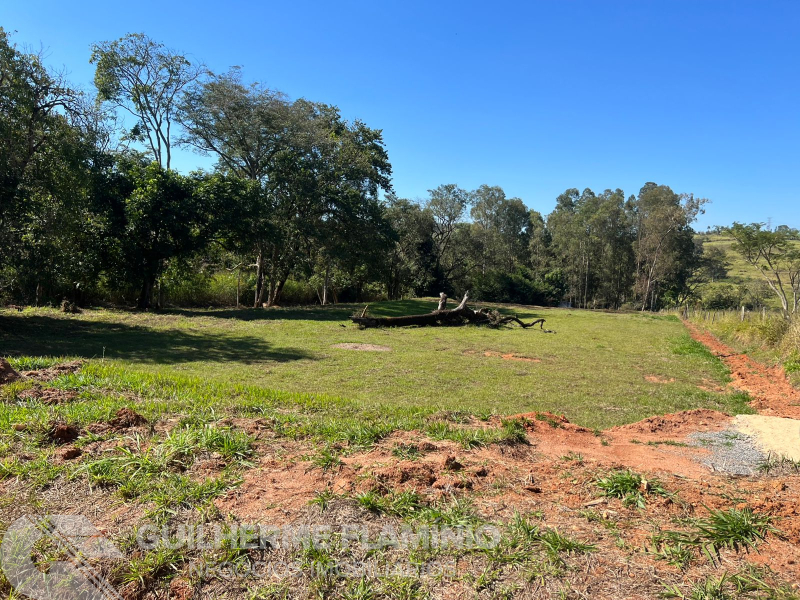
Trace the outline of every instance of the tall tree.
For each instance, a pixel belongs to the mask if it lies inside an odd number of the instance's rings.
[[[391,169],[380,132],[360,122],[346,123],[336,107],[302,100],[291,102],[281,94],[258,85],[244,85],[237,69],[193,87],[181,105],[180,118],[187,132],[183,139],[201,152],[218,156],[218,169],[257,182],[261,187],[257,209],[247,213],[237,228],[243,245],[248,245],[255,257],[256,281],[255,306],[275,304],[289,275],[302,261],[321,262],[327,275],[334,262],[343,263],[366,250],[369,244],[352,244],[354,236],[361,235],[364,241],[374,240],[382,229],[378,200],[379,189],[389,190]]]
[[[735,239],[733,250],[742,256],[761,276],[770,289],[779,299],[783,313],[788,319],[797,314],[800,303],[800,241],[800,231],[785,226],[772,230],[765,228],[764,224],[758,223],[747,225],[738,222],[723,230]]]
[[[185,55],[169,49],[141,33],[132,33],[114,41],[106,41],[93,45],[90,63],[97,65],[94,79],[99,99],[128,112],[138,120],[126,133],[127,139],[145,144],[156,162],[163,168],[171,168],[173,125],[182,95],[189,85],[201,78],[206,71],[202,65],[192,63]]]
[[[227,73],[220,75],[214,74],[207,80],[190,87],[179,106],[178,118],[185,131],[180,140],[205,155],[215,155],[218,160],[218,168],[246,179],[263,182],[268,178],[272,160],[276,153],[288,145],[290,136],[296,135],[300,117],[284,94],[255,83],[247,85],[242,82],[240,68],[233,68]]]
[[[437,280],[436,285],[441,288],[440,291],[452,292],[452,279],[454,272],[462,266],[464,259],[464,249],[456,245],[454,241],[456,230],[463,221],[471,199],[469,192],[454,184],[443,184],[434,189],[428,190],[429,197],[425,203],[425,209],[433,218],[434,226],[433,239],[434,273]]]
[[[510,271],[518,264],[525,264],[528,244],[528,232],[530,225],[528,210],[519,198],[507,198],[504,191],[498,186],[482,185],[472,193],[473,203],[470,213],[473,220],[473,231],[481,249],[480,268],[482,273],[496,269]]]
[[[691,225],[702,211],[707,200],[696,198],[691,194],[676,194],[669,187],[648,182],[641,190],[632,208],[632,216],[635,224],[636,236],[634,247],[636,259],[636,290],[642,310],[655,309],[658,305],[661,294],[667,292],[671,286],[683,286],[694,267],[692,262],[695,252]]]
[[[82,277],[79,265],[86,267],[92,262],[89,257],[76,256],[77,237],[89,221],[83,219],[85,207],[85,188],[89,171],[97,156],[92,128],[87,125],[89,114],[80,94],[71,88],[63,75],[48,71],[43,64],[41,55],[21,52],[10,40],[6,32],[0,27],[0,177],[0,292],[4,288],[14,289],[26,300],[40,299],[46,283],[54,294],[64,287],[69,289]]]
[[[385,217],[396,234],[395,242],[386,254],[385,273],[386,289],[388,297],[393,300],[402,298],[404,294],[419,295],[430,294],[437,283],[435,259],[437,255],[434,237],[438,227],[430,211],[422,207],[417,203],[389,194],[386,202]]]

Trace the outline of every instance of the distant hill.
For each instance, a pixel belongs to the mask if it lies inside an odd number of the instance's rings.
[[[717,248],[725,252],[728,264],[727,277],[715,280],[715,284],[724,283],[747,287],[760,286],[765,287],[764,280],[754,268],[750,265],[736,252],[732,248],[735,240],[729,235],[714,233],[698,233],[694,239],[702,241],[704,249],[707,251],[712,248]],[[779,302],[770,290],[764,290],[764,298],[763,303],[767,306],[773,308],[779,308]],[[800,240],[794,243],[800,248]]]

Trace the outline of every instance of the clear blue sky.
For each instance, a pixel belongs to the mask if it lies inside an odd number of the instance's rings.
[[[145,1],[130,2],[1,0],[0,21],[18,43],[48,49],[50,66],[67,68],[73,81],[90,88],[94,69],[88,64],[90,43],[139,31],[206,62],[216,72],[241,64],[245,75],[291,95],[338,105],[347,118],[360,118],[383,131],[394,171],[394,187],[401,197],[420,198],[438,184],[454,182],[470,190],[483,183],[502,186],[507,194],[546,214],[552,210],[556,196],[568,187],[619,188],[635,194],[645,181],[654,181],[713,200],[698,226],[768,220],[800,226],[800,66],[800,1],[610,0],[581,1],[555,0],[511,3],[458,1],[271,2]],[[175,164],[181,170],[210,165],[209,161],[184,151]]]

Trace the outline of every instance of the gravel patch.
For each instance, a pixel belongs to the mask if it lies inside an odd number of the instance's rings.
[[[700,458],[700,462],[714,471],[738,475],[755,475],[758,471],[758,467],[766,461],[767,457],[757,446],[754,438],[733,429],[715,432],[698,432],[690,434],[688,438],[693,446],[703,447],[708,449],[711,453]]]

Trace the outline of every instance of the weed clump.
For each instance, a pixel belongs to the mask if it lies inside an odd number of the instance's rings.
[[[647,495],[657,495],[669,498],[673,496],[656,480],[646,480],[641,475],[629,470],[618,470],[605,477],[597,479],[596,483],[606,497],[612,497],[621,499],[626,507],[636,506],[641,509],[645,508]]]

